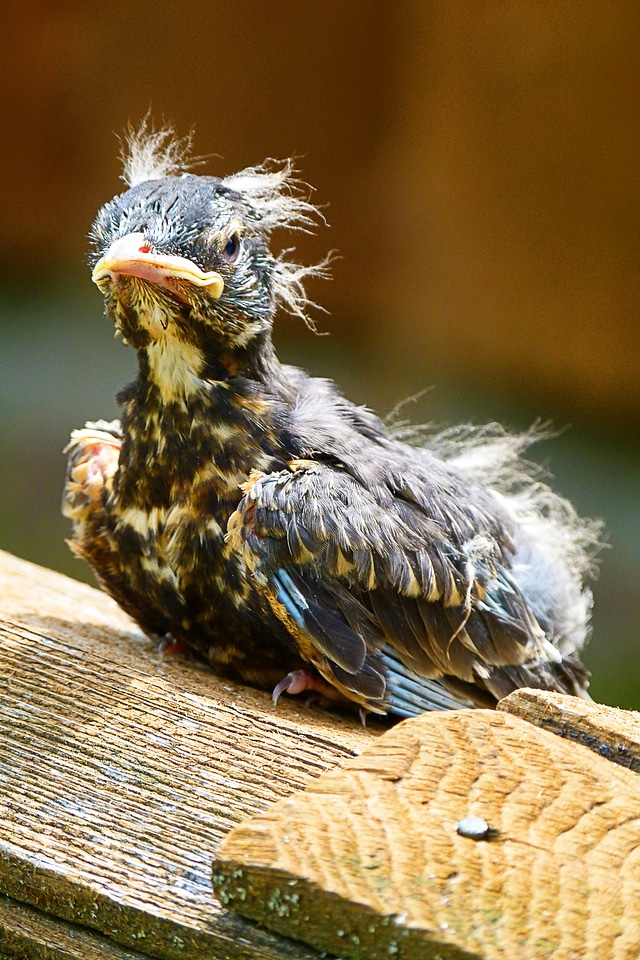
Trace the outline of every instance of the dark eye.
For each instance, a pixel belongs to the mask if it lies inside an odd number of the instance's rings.
[[[234,263],[238,260],[241,250],[240,240],[237,234],[233,233],[229,238],[223,250],[223,258],[229,263]]]

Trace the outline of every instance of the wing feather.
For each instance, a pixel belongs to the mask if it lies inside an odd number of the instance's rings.
[[[394,498],[388,489],[379,497],[356,478],[335,465],[303,461],[287,471],[253,477],[236,512],[230,517],[228,535],[229,546],[240,553],[270,602],[283,608],[305,639],[305,651],[322,675],[361,703],[379,705],[384,693],[384,672],[392,679],[387,661],[383,670],[379,661],[381,649],[393,650],[412,678],[442,682],[466,703],[468,692],[480,688],[479,700],[496,695],[517,681],[516,671],[531,660],[547,658],[549,644],[519,589],[501,561],[511,534],[505,530],[503,543],[496,540],[497,520],[475,530],[472,539],[460,540],[471,531],[438,521],[435,509],[431,514],[404,489]]]

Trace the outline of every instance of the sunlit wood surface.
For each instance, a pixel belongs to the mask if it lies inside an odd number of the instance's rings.
[[[519,713],[525,703],[532,723],[504,711],[472,711],[425,715],[397,726],[357,756],[233,831],[223,844],[214,871],[215,890],[227,905],[273,929],[349,958],[481,958],[485,960],[633,960],[640,955],[640,785],[637,774],[605,758],[618,742],[621,755],[638,754],[640,723],[637,716],[604,708],[603,732],[598,732],[596,704],[581,705],[572,698],[526,691],[508,698]],[[555,715],[557,735],[539,727],[532,703],[540,696],[538,716]],[[585,717],[584,741],[590,740],[596,752],[575,741]]]

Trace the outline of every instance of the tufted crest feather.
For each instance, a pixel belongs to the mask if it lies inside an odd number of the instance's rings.
[[[147,113],[137,128],[129,125],[121,143],[120,155],[123,165],[123,171],[121,178],[130,187],[146,181],[164,177],[180,175],[201,161],[191,156],[193,132],[182,138],[177,137],[171,125],[166,125],[155,131]]]
[[[296,171],[292,159],[280,161],[269,158],[263,164],[245,169],[223,179],[223,185],[241,194],[250,202],[266,232],[270,233],[275,228],[283,228],[311,232],[318,218],[323,219],[316,206],[308,200],[309,185],[295,178]]]
[[[294,165],[291,159],[280,161],[268,158],[263,164],[245,169],[222,180],[225,186],[242,194],[249,202],[266,234],[277,228],[312,232],[317,221],[324,222],[324,217],[315,205],[308,200],[309,185],[297,179]],[[286,255],[294,251],[290,248],[282,252],[276,261],[273,273],[273,289],[277,303],[288,312],[303,319],[314,332],[315,326],[306,315],[307,308],[322,309],[307,297],[303,281],[308,277],[328,278],[330,264],[334,256],[330,253],[321,263],[309,266],[298,265],[286,259]]]

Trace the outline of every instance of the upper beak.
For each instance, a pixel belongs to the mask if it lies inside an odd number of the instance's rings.
[[[154,284],[175,289],[172,280],[181,280],[206,289],[209,295],[216,299],[220,297],[224,288],[224,281],[221,275],[215,271],[205,272],[189,259],[180,256],[151,253],[148,241],[142,233],[131,233],[114,241],[95,266],[92,275],[92,280],[97,284],[106,277],[117,280],[119,276],[131,276],[146,280]]]

